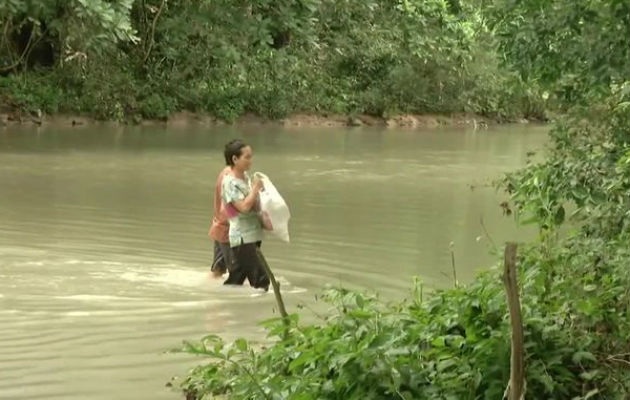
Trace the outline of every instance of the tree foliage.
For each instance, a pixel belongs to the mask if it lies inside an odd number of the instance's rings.
[[[497,0],[488,5],[488,14],[494,30],[499,38],[499,47],[508,64],[516,68],[526,81],[540,82],[562,101],[571,104],[589,99],[593,95],[607,95],[610,84],[620,84],[627,80],[630,69],[630,3],[624,0],[595,1],[591,0],[533,0],[527,1]]]
[[[102,0],[73,0],[67,1],[45,0],[41,1],[27,0],[8,0],[0,3],[0,21],[3,33],[0,49],[0,62],[2,62],[2,72],[8,72],[37,63],[49,66],[58,65],[77,57],[85,57],[89,54],[101,54],[121,42],[137,42],[138,38],[131,22],[130,13],[133,0],[106,1]]]
[[[330,0],[251,0],[240,2],[220,0],[97,0],[45,1],[9,0],[0,5],[0,75],[0,84],[5,90],[5,101],[23,109],[88,113],[104,119],[122,119],[138,115],[150,118],[166,118],[172,111],[185,110],[208,112],[228,121],[248,111],[275,119],[294,112],[368,113],[379,116],[410,112],[475,112],[499,119],[513,119],[519,117],[544,118],[545,102],[538,89],[531,90],[529,81],[515,73],[516,68],[500,62],[510,43],[499,40],[491,14],[480,1],[404,0],[336,1]]]

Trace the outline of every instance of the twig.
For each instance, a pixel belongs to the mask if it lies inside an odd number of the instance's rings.
[[[45,36],[48,30],[48,28],[44,29],[39,36],[31,45],[25,57],[25,61],[28,61],[28,57],[29,58],[31,53],[33,50]]]
[[[308,310],[318,318],[318,319],[325,320],[327,319],[327,317],[317,312],[311,307],[305,303],[301,303],[299,306],[299,307],[304,308]]]
[[[453,247],[453,242],[451,242],[450,246],[451,258],[452,270],[454,283],[454,287],[457,288],[458,286],[458,282],[456,272],[455,259]]]
[[[626,357],[630,356],[630,353],[621,353],[619,354],[615,354],[608,356],[611,357]]]
[[[630,355],[630,353],[622,353],[624,354],[620,354],[612,355],[607,357],[606,360],[611,361],[613,361],[623,363],[630,366],[630,361],[627,360],[622,358],[617,358],[620,357],[626,356]]]
[[[3,35],[2,36],[2,40],[0,43],[0,48],[6,44],[6,47],[9,52],[9,56],[11,52],[7,38],[10,24],[10,19],[7,19],[7,22],[3,21],[4,27]]]
[[[497,248],[497,247],[495,243],[489,234],[486,228],[485,224],[483,220],[483,216],[480,216],[480,223],[486,237],[489,241],[493,247],[493,248],[496,252]]]
[[[11,65],[4,67],[0,68],[0,72],[4,72],[13,70],[19,66],[22,62],[27,54],[30,53],[29,50],[30,47],[33,39],[35,28],[35,24],[33,24],[27,43],[20,57]]]
[[[30,54],[37,44],[43,39],[47,32],[47,28],[42,31],[40,36],[33,42],[31,43],[35,26],[33,26],[29,40],[22,54],[18,60],[14,64],[10,66],[0,68],[0,72],[5,72],[10,71],[18,67],[23,61],[27,61],[30,56]],[[11,52],[7,41],[7,49]]]

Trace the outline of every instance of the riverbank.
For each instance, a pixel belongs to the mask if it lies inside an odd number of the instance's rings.
[[[623,86],[601,104],[593,105],[586,121],[583,108],[577,107],[553,125],[545,159],[503,176],[497,188],[506,191],[507,203],[520,219],[536,225],[539,235],[530,243],[520,243],[505,251],[505,270],[490,268],[468,283],[458,283],[453,260],[453,289],[439,290],[428,295],[422,282],[416,279],[408,297],[400,303],[384,303],[377,294],[332,287],[314,298],[325,302],[331,311],[313,324],[301,322],[302,311],[286,320],[278,318],[262,323],[275,342],[262,348],[242,337],[229,343],[214,333],[182,346],[183,352],[203,357],[203,362],[178,381],[185,398],[197,400],[223,395],[233,400],[267,400],[270,393],[282,393],[285,398],[321,399],[330,398],[414,399],[419,398],[502,398],[514,382],[526,382],[527,396],[568,399],[627,399],[630,392],[627,378],[630,366],[628,312],[629,299],[627,265],[629,253],[630,226],[627,221],[630,154],[628,128],[630,124],[628,84]],[[559,234],[568,220],[579,226],[564,234]],[[511,267],[519,269],[509,288],[507,282]],[[565,206],[576,205],[570,219],[565,219]],[[487,235],[498,257],[502,249]],[[509,294],[517,284],[519,301]],[[513,360],[521,359],[520,369]],[[510,311],[506,303],[506,288]]]
[[[526,119],[521,119],[513,121],[499,121],[470,113],[440,114],[403,114],[386,118],[373,116],[365,114],[355,115],[333,114],[324,113],[320,114],[309,114],[301,113],[292,115],[285,118],[274,120],[252,114],[247,114],[236,119],[231,123],[207,114],[187,112],[177,112],[162,120],[137,118],[130,121],[105,121],[86,116],[66,114],[47,115],[40,113],[30,113],[17,110],[0,112],[0,126],[31,125],[39,125],[71,127],[91,126],[101,124],[118,126],[123,125],[161,126],[177,128],[200,126],[247,125],[274,125],[293,128],[331,128],[354,127],[377,127],[403,129],[450,127],[472,127],[476,129],[504,123],[515,123],[526,124],[532,122]]]

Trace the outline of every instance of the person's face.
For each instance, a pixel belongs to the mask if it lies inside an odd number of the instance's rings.
[[[241,149],[241,153],[240,157],[234,156],[233,159],[234,165],[238,170],[246,171],[250,169],[252,164],[253,153],[250,146],[246,146]]]

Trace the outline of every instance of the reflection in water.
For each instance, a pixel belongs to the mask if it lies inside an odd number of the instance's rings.
[[[212,186],[222,163],[220,151],[229,137],[242,136],[255,147],[255,167],[271,176],[292,209],[292,244],[265,241],[265,253],[281,282],[289,310],[295,310],[296,302],[313,302],[314,294],[327,283],[379,290],[387,298],[403,298],[409,290],[412,276],[418,275],[431,287],[451,286],[449,242],[454,242],[459,280],[471,280],[475,270],[493,263],[479,222],[481,216],[496,243],[528,234],[516,231],[511,220],[502,218],[498,203],[502,198],[484,185],[499,174],[524,164],[526,151],[540,147],[545,141],[545,128],[504,127],[486,131],[284,130],[272,128],[173,131],[134,128],[116,129],[87,128],[37,131],[13,128],[0,131],[0,362],[0,399],[174,399],[180,396],[164,388],[164,382],[196,362],[189,357],[162,353],[182,342],[213,332],[229,339],[242,336],[264,340],[264,331],[256,322],[274,316],[274,296],[245,287],[228,288],[209,278],[211,245],[206,236],[210,215]]]

